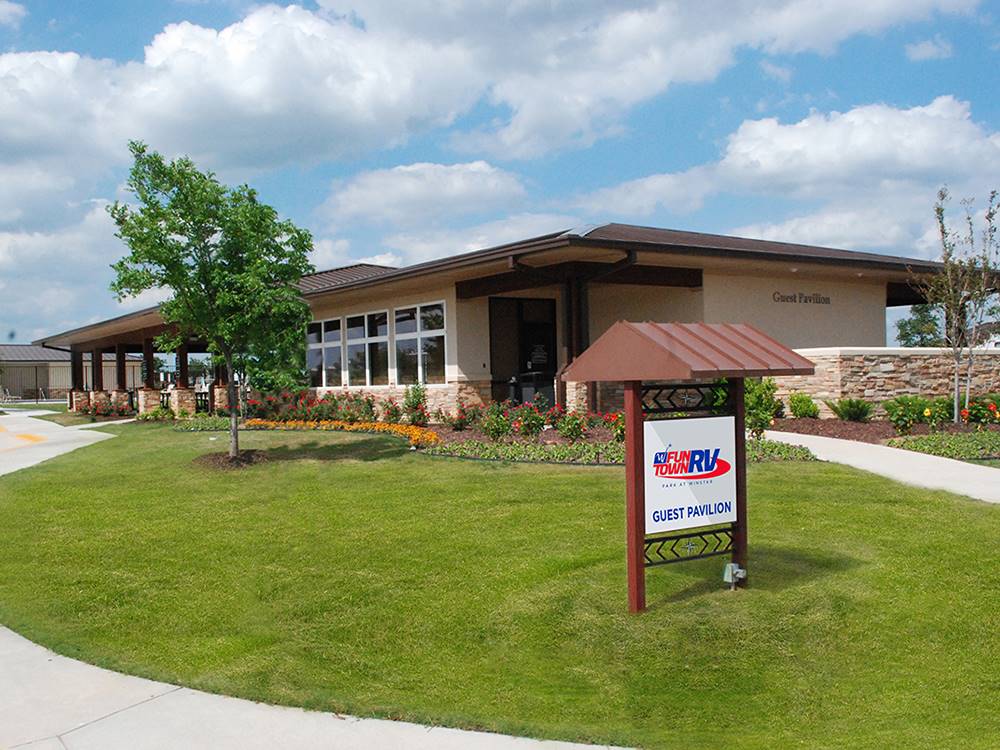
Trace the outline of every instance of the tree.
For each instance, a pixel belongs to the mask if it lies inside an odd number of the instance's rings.
[[[951,350],[954,366],[953,389],[954,420],[959,421],[962,402],[961,393],[962,358],[966,355],[964,405],[968,408],[971,392],[971,382],[976,346],[981,344],[989,317],[996,315],[996,301],[1000,278],[996,224],[998,192],[994,190],[990,193],[984,217],[984,227],[978,240],[971,200],[963,200],[964,218],[962,232],[954,231],[948,225],[946,209],[951,198],[946,187],[939,190],[934,210],[942,248],[940,272],[918,278],[915,285],[923,291],[926,300],[940,309],[944,316],[944,340]]]
[[[912,305],[910,316],[896,321],[897,339],[900,345],[904,347],[943,347],[945,343],[941,328],[941,318],[936,306],[928,304]]]
[[[283,349],[291,339],[302,339],[311,315],[295,284],[313,269],[307,258],[312,246],[311,234],[280,218],[273,208],[260,202],[255,191],[244,185],[232,189],[220,183],[212,172],[201,172],[187,156],[168,161],[139,141],[128,144],[134,159],[127,184],[138,205],[115,202],[108,210],[118,229],[116,235],[128,245],[130,253],[112,266],[117,274],[111,287],[120,300],[154,288],[168,289],[172,296],[160,305],[160,313],[169,329],[156,340],[162,349],[172,349],[192,337],[202,340],[227,369],[230,410],[230,460],[239,456],[235,371],[237,364],[260,356],[262,352]]]
[[[154,377],[164,370],[166,366],[165,360],[161,357],[155,355],[153,358],[153,371]],[[146,364],[145,357],[142,363],[142,377],[144,381],[147,379]]]

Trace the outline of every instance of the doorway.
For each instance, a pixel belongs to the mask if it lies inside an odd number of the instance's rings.
[[[495,401],[510,399],[519,403],[533,400],[536,394],[541,394],[551,406],[555,398],[554,379],[558,365],[556,345],[556,300],[535,298],[490,297],[490,356],[492,376],[492,395]]]

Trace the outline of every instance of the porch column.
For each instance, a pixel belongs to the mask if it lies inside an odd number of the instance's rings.
[[[183,344],[176,349],[177,367],[177,388],[189,388],[188,356],[188,348],[186,344]]]
[[[145,373],[144,386],[147,389],[155,389],[155,363],[153,343],[153,338],[145,338],[143,342],[143,353]]]
[[[214,377],[212,385],[210,389],[212,410],[228,410],[229,406],[228,391],[228,375],[227,370],[224,364],[215,365]]]
[[[71,382],[70,395],[68,405],[69,409],[73,411],[79,411],[84,408],[89,404],[89,397],[85,390],[83,356],[83,351],[72,350],[70,360]]]
[[[121,391],[128,391],[126,364],[127,358],[126,345],[119,342],[116,346],[116,390]]]
[[[564,283],[565,338],[567,354],[567,366],[589,346],[589,297],[587,280],[579,277],[572,277]],[[559,379],[557,383],[558,401],[568,409],[591,410],[595,405],[596,384],[564,383]]]
[[[177,365],[177,384],[170,394],[171,409],[179,416],[182,412],[190,416],[194,415],[196,408],[196,397],[194,391],[189,388],[188,357],[188,347],[185,343],[176,349]]]
[[[99,348],[94,348],[91,352],[92,380],[92,389],[90,395],[90,407],[97,409],[106,408],[110,406],[110,398],[108,393],[104,390],[103,369],[103,351]]]

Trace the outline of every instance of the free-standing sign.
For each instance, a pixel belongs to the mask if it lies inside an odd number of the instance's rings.
[[[730,416],[694,419],[673,419],[643,422],[644,465],[645,536],[736,521],[736,479],[735,418]]]

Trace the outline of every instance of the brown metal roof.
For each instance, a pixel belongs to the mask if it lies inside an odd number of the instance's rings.
[[[620,321],[612,326],[566,368],[562,380],[578,382],[647,380],[693,380],[726,377],[753,377],[779,375],[803,375],[815,372],[813,363],[750,325],[735,323],[640,323]]]
[[[346,284],[366,279],[396,270],[392,267],[365,263],[360,263],[315,273],[302,277],[298,285],[302,293],[314,293],[328,290]]]
[[[50,348],[31,344],[2,344],[0,348],[0,362],[54,362],[69,361],[71,356],[68,350]],[[104,353],[103,357],[105,361],[115,361],[115,354]],[[128,359],[142,360],[141,356],[129,354]],[[90,352],[84,354],[84,361],[90,361]]]

